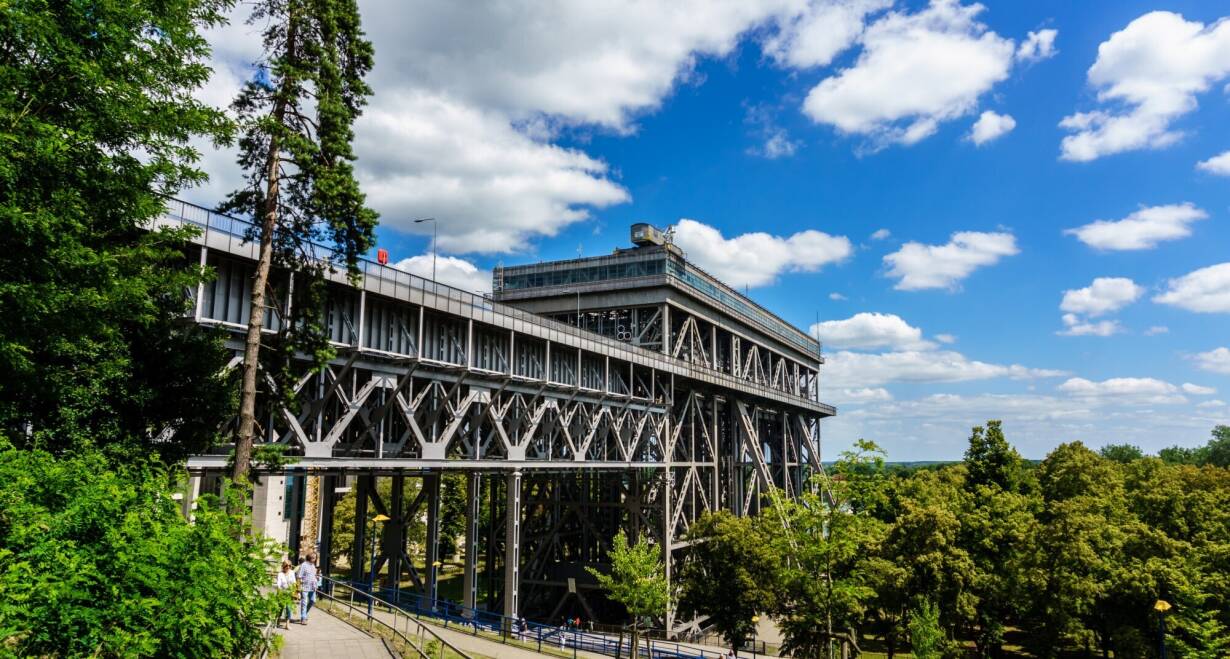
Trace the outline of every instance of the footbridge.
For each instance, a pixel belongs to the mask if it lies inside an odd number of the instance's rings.
[[[590,620],[611,616],[583,567],[601,564],[617,530],[647,536],[662,547],[669,577],[687,553],[686,529],[703,512],[727,508],[741,515],[756,514],[771,486],[792,497],[820,464],[819,422],[836,411],[819,400],[820,344],[688,262],[671,246],[648,246],[607,256],[496,270],[493,294],[465,291],[364,259],[357,280],[330,272],[323,322],[337,356],[320,370],[303,359],[291,408],[266,395],[258,404],[259,442],[280,445],[294,461],[290,468],[265,475],[255,495],[254,519],[268,533],[296,549],[318,548],[327,573],[335,556],[346,555],[352,580],[378,573],[387,585],[407,583],[430,602],[440,597],[441,521],[450,513],[464,518],[462,606],[549,619],[572,611]],[[199,228],[187,254],[216,275],[193,292],[195,322],[225,329],[234,367],[241,359],[257,246],[248,240],[249,223],[174,200],[159,223]],[[219,487],[232,445],[222,445],[189,460],[193,495]],[[373,552],[367,523],[354,524],[346,548],[335,547],[335,510],[349,496],[358,521],[377,511],[387,518]],[[284,329],[295,281],[275,272],[271,280],[265,326],[271,336]],[[441,510],[442,487],[464,488],[464,512]],[[415,524],[426,524],[426,539],[420,552],[411,541]],[[674,633],[688,628],[672,611],[666,623]]]

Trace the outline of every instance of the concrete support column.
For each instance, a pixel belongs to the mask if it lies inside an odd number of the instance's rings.
[[[505,537],[504,603],[503,612],[505,616],[514,617],[519,616],[520,556],[521,499],[522,471],[515,470],[507,475],[507,487]]]
[[[434,610],[438,597],[438,583],[439,569],[436,565],[439,561],[439,548],[441,481],[441,472],[434,472],[424,477],[424,486],[427,490],[425,496],[427,507],[427,522],[426,577],[425,590],[431,605]]]
[[[467,498],[465,530],[464,566],[463,583],[463,606],[469,609],[477,608],[478,577],[477,572],[480,530],[481,475],[476,473],[467,473]]]
[[[196,501],[199,497],[202,479],[201,475],[189,475],[185,485],[185,489],[181,503],[181,512],[185,518],[191,521],[194,519],[193,512],[196,507]]]
[[[253,530],[265,535],[282,544],[286,544],[289,538],[288,531],[288,525],[284,517],[285,499],[285,477],[268,475],[261,478],[254,488],[252,501],[253,515]]]

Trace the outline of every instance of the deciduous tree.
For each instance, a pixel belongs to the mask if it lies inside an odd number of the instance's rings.
[[[688,531],[688,539],[693,543],[690,556],[680,575],[682,585],[681,608],[705,616],[733,649],[753,632],[752,616],[772,611],[776,604],[775,581],[779,558],[772,549],[769,537],[752,518],[734,516],[726,510],[703,515]],[[770,517],[763,523],[774,524]]]
[[[883,537],[885,524],[873,514],[887,503],[883,451],[871,441],[859,440],[853,450],[845,452],[832,469],[832,476],[823,480],[821,493],[805,493],[796,500],[778,498],[775,504],[785,525],[774,546],[781,557],[781,593],[775,615],[784,637],[782,650],[802,659],[816,659],[827,655],[827,649],[833,641],[840,641],[858,652],[859,632],[874,594],[870,560]]]
[[[200,30],[220,23],[231,0],[97,0],[90,2],[25,1],[4,3],[0,13],[0,256],[0,427],[19,447],[37,447],[57,453],[83,445],[124,446],[128,453],[156,450],[173,459],[208,445],[229,408],[229,385],[218,375],[226,359],[216,335],[181,321],[202,273],[183,257],[184,231],[155,231],[154,222],[164,212],[165,196],[204,180],[191,138],[227,139],[229,124],[221,113],[194,99],[192,93],[209,79],[209,47]],[[164,429],[177,430],[174,442],[153,442]]]
[[[669,604],[669,585],[666,579],[660,550],[641,537],[635,545],[629,545],[626,535],[621,529],[615,537],[608,557],[610,561],[610,572],[604,572],[591,567],[586,569],[597,579],[600,586],[607,591],[612,600],[623,605],[632,619],[633,625],[630,656],[639,657],[639,623],[642,618],[664,615]]]

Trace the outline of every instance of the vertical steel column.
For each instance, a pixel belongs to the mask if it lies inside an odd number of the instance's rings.
[[[504,598],[503,614],[509,617],[515,617],[519,614],[520,558],[521,494],[522,471],[514,470],[507,475],[507,495],[505,533]]]
[[[386,587],[397,589],[400,584],[400,579],[403,569],[402,560],[404,548],[406,544],[405,530],[408,522],[404,517],[404,475],[399,473],[392,477],[391,494],[389,505],[389,512],[392,519],[385,523],[384,530],[385,540],[383,550],[389,562],[389,568],[386,574]]]
[[[498,491],[500,480],[494,477],[489,480],[488,487],[489,501],[488,531],[486,536],[487,544],[485,567],[485,579],[487,583],[487,609],[494,612],[496,604],[496,578],[495,574],[497,533],[496,532],[496,522],[499,508]]]
[[[319,538],[320,554],[318,558],[318,564],[322,574],[329,576],[331,569],[331,556],[333,548],[333,526],[334,512],[337,496],[335,492],[337,485],[338,477],[332,474],[328,474],[321,477],[321,509]]]
[[[672,469],[673,457],[668,457],[662,476],[663,499],[662,542],[663,567],[665,580],[669,589],[672,582],[672,547],[674,540],[673,509],[672,505],[673,501],[674,474]],[[665,616],[665,627],[668,637],[673,627],[674,617],[674,609],[668,600]]]
[[[351,580],[355,582],[365,582],[367,577],[365,564],[368,559],[369,550],[366,545],[367,520],[369,492],[374,486],[374,477],[370,474],[359,474],[355,490],[355,507],[353,544],[351,554],[352,571]]]
[[[662,311],[662,352],[667,355],[671,354],[671,331],[670,308],[668,304],[663,304]]]
[[[430,602],[431,608],[435,608],[438,597],[438,578],[439,570],[436,564],[439,562],[439,542],[440,521],[439,517],[441,486],[441,472],[437,471],[424,477],[424,486],[427,490],[425,497],[427,505],[427,518],[426,579],[425,590]]]
[[[463,606],[469,609],[477,608],[478,577],[477,572],[481,515],[480,511],[481,501],[481,474],[472,472],[467,474],[467,498],[465,528],[465,541],[463,587]]]

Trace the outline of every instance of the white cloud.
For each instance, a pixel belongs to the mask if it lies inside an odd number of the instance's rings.
[[[870,237],[873,240],[884,240],[890,237],[891,233],[889,229],[885,228],[881,228],[872,233]]]
[[[941,343],[946,344],[951,344],[955,343],[957,339],[954,335],[950,334],[935,334],[935,339]]]
[[[1183,238],[1191,235],[1190,224],[1208,217],[1206,212],[1189,202],[1141,208],[1121,220],[1100,220],[1075,228],[1065,230],[1064,235],[1073,235],[1086,245],[1103,250],[1139,250],[1155,248],[1160,242]]]
[[[1062,315],[1062,320],[1066,328],[1055,333],[1064,336],[1094,336],[1105,337],[1121,332],[1123,327],[1116,320],[1107,320],[1096,322],[1089,322],[1072,313]]]
[[[1206,352],[1196,354],[1193,358],[1198,368],[1212,372],[1230,375],[1230,348],[1224,347],[1219,347]]]
[[[533,140],[511,126],[507,118],[446,97],[411,90],[404,94],[388,94],[365,113],[357,129],[356,152],[361,155],[356,167],[368,197],[381,215],[381,224],[408,231],[419,230],[410,223],[415,217],[438,217],[441,249],[454,252],[508,252],[522,249],[529,238],[555,235],[563,226],[589,218],[588,207],[603,207],[628,201],[627,191],[607,177],[607,165],[580,151]]]
[[[894,288],[901,290],[914,290],[934,288],[954,288],[977,268],[995,264],[1003,257],[1018,254],[1014,236],[1010,233],[957,232],[953,234],[949,242],[943,245],[926,245],[915,242],[906,243],[898,251],[884,256],[884,262],[891,267],[887,275],[900,279]]]
[[[541,114],[571,123],[595,124],[627,130],[635,113],[656,108],[679,80],[688,78],[698,57],[728,55],[746,30],[793,8],[794,0],[685,0],[628,4],[614,0],[579,3],[562,0],[483,3],[426,0],[414,4],[363,1],[364,26],[379,52],[373,85],[377,99],[385,85],[410,83],[521,121]]]
[[[1197,163],[1197,169],[1213,174],[1223,176],[1230,176],[1230,150],[1229,150],[1207,160]]]
[[[1056,54],[1054,44],[1058,31],[1054,29],[1043,29],[1036,31],[1030,31],[1025,39],[1019,45],[1016,54],[1018,60],[1027,62],[1043,60],[1051,57]]]
[[[881,143],[913,144],[937,131],[939,123],[968,114],[976,108],[979,97],[1009,75],[1015,50],[1013,42],[996,34],[974,19],[983,9],[982,5],[961,6],[956,0],[935,0],[926,8],[916,13],[890,12],[865,28],[860,39],[862,50],[855,64],[824,80],[810,91],[803,104],[804,113],[816,122],[832,125],[842,132],[868,136]]]
[[[875,354],[841,351],[826,356],[826,364],[822,372],[822,382],[826,387],[849,388],[875,387],[891,383],[947,383],[1000,378],[1025,379],[1061,376],[1067,374],[1062,371],[1032,368],[1016,364],[1004,365],[971,360],[960,353],[952,351],[927,351],[913,350]]]
[[[828,295],[830,300],[837,301],[843,301],[847,299],[845,295],[837,292],[833,292]]]
[[[764,52],[780,64],[794,68],[804,69],[829,65],[835,56],[852,46],[863,35],[865,19],[870,15],[892,6],[892,0],[817,0],[809,3],[802,11],[779,22],[779,29],[765,40],[762,46]]]
[[[892,395],[885,388],[879,387],[873,388],[866,387],[862,388],[837,390],[832,392],[826,392],[824,401],[836,404],[850,403],[852,404],[889,401],[893,399]]]
[[[892,460],[961,459],[971,425],[982,425],[988,419],[1002,419],[1008,440],[1027,458],[1040,459],[1062,442],[1080,440],[1093,447],[1109,443],[1131,442],[1152,453],[1183,438],[1193,444],[1202,443],[1212,425],[1226,422],[1225,408],[1202,404],[1188,408],[1168,403],[1165,396],[1155,404],[1137,397],[1052,395],[1027,393],[963,395],[940,393],[914,399],[887,401],[865,406],[853,406],[825,422],[825,456],[834,455],[860,437],[872,438],[886,448]]]
[[[1169,404],[1185,403],[1186,399],[1178,393],[1178,387],[1167,382],[1153,378],[1113,378],[1097,382],[1078,377],[1069,379],[1056,388],[1060,392],[1080,398],[1104,398],[1122,400],[1126,399],[1139,400],[1150,403]]]
[[[892,314],[862,312],[843,320],[826,321],[812,325],[809,329],[809,335],[818,337],[825,345],[834,348],[858,349],[887,348],[898,350],[923,350],[931,348],[934,344],[923,339],[921,330],[910,325],[899,316]]]
[[[1210,395],[1215,394],[1217,390],[1212,387],[1203,386],[1190,383],[1183,383],[1181,386],[1182,390],[1186,393],[1194,395]]]
[[[1154,336],[1169,333],[1169,328],[1165,326],[1151,326],[1143,333],[1147,336]]]
[[[983,112],[973,126],[967,138],[975,144],[979,146],[1003,136],[1014,129],[1017,123],[1010,115],[1001,115],[989,110]]]
[[[1223,313],[1230,312],[1230,262],[1198,269],[1181,277],[1169,280],[1165,292],[1152,298],[1156,302],[1175,306],[1191,311],[1205,313]]]
[[[1066,160],[1085,161],[1129,150],[1164,147],[1182,139],[1182,133],[1171,128],[1171,121],[1196,109],[1196,96],[1230,73],[1230,21],[1223,19],[1206,26],[1170,12],[1154,11],[1138,17],[1099,46],[1097,59],[1088,71],[1088,83],[1098,91],[1098,99],[1106,109],[1075,113],[1063,119],[1060,126],[1074,132],[1062,140],[1061,157]]]
[[[1060,307],[1062,311],[1094,317],[1116,311],[1133,302],[1141,296],[1144,290],[1130,279],[1119,277],[1100,277],[1094,279],[1090,286],[1065,291]]]
[[[757,154],[769,159],[777,159],[794,155],[799,147],[799,142],[791,140],[786,132],[780,129],[775,129],[770,134],[765,141],[763,146],[757,152]]]
[[[784,238],[761,232],[748,233],[727,239],[714,227],[690,219],[682,219],[675,226],[675,243],[685,250],[690,260],[732,286],[759,286],[772,283],[781,272],[813,272],[828,264],[843,261],[853,252],[850,241],[845,236],[834,236],[815,230],[805,230]]]
[[[688,0],[627,4],[611,0],[583,3],[518,1],[490,4],[427,0],[415,4],[363,1],[363,26],[378,54],[369,82],[374,92],[356,127],[357,172],[370,204],[381,213],[383,225],[421,233],[408,220],[426,216],[439,217],[440,248],[456,252],[508,252],[522,249],[534,238],[553,235],[569,224],[586,220],[594,210],[626,202],[630,197],[606,164],[577,148],[564,148],[551,141],[569,127],[594,127],[619,133],[633,132],[637,116],[656,109],[678,84],[693,79],[694,64],[702,57],[726,57],[750,29],[795,15],[802,10],[803,0]],[[228,104],[260,55],[259,26],[246,26],[248,6],[238,8],[229,27],[212,32],[214,74],[201,96],[218,105]],[[211,207],[239,183],[232,150],[217,151],[198,145],[206,155],[204,165],[215,181],[190,196]],[[783,156],[793,142],[778,140],[772,152]]]
[[[438,256],[435,266],[437,280],[441,283],[471,292],[489,293],[492,287],[492,272],[480,269],[472,263],[460,258],[448,256]],[[430,253],[407,258],[395,263],[393,267],[427,279],[432,278],[433,266],[433,257]]]
[[[1199,408],[1219,408],[1227,406],[1224,401],[1216,399],[1200,402],[1197,406]]]

